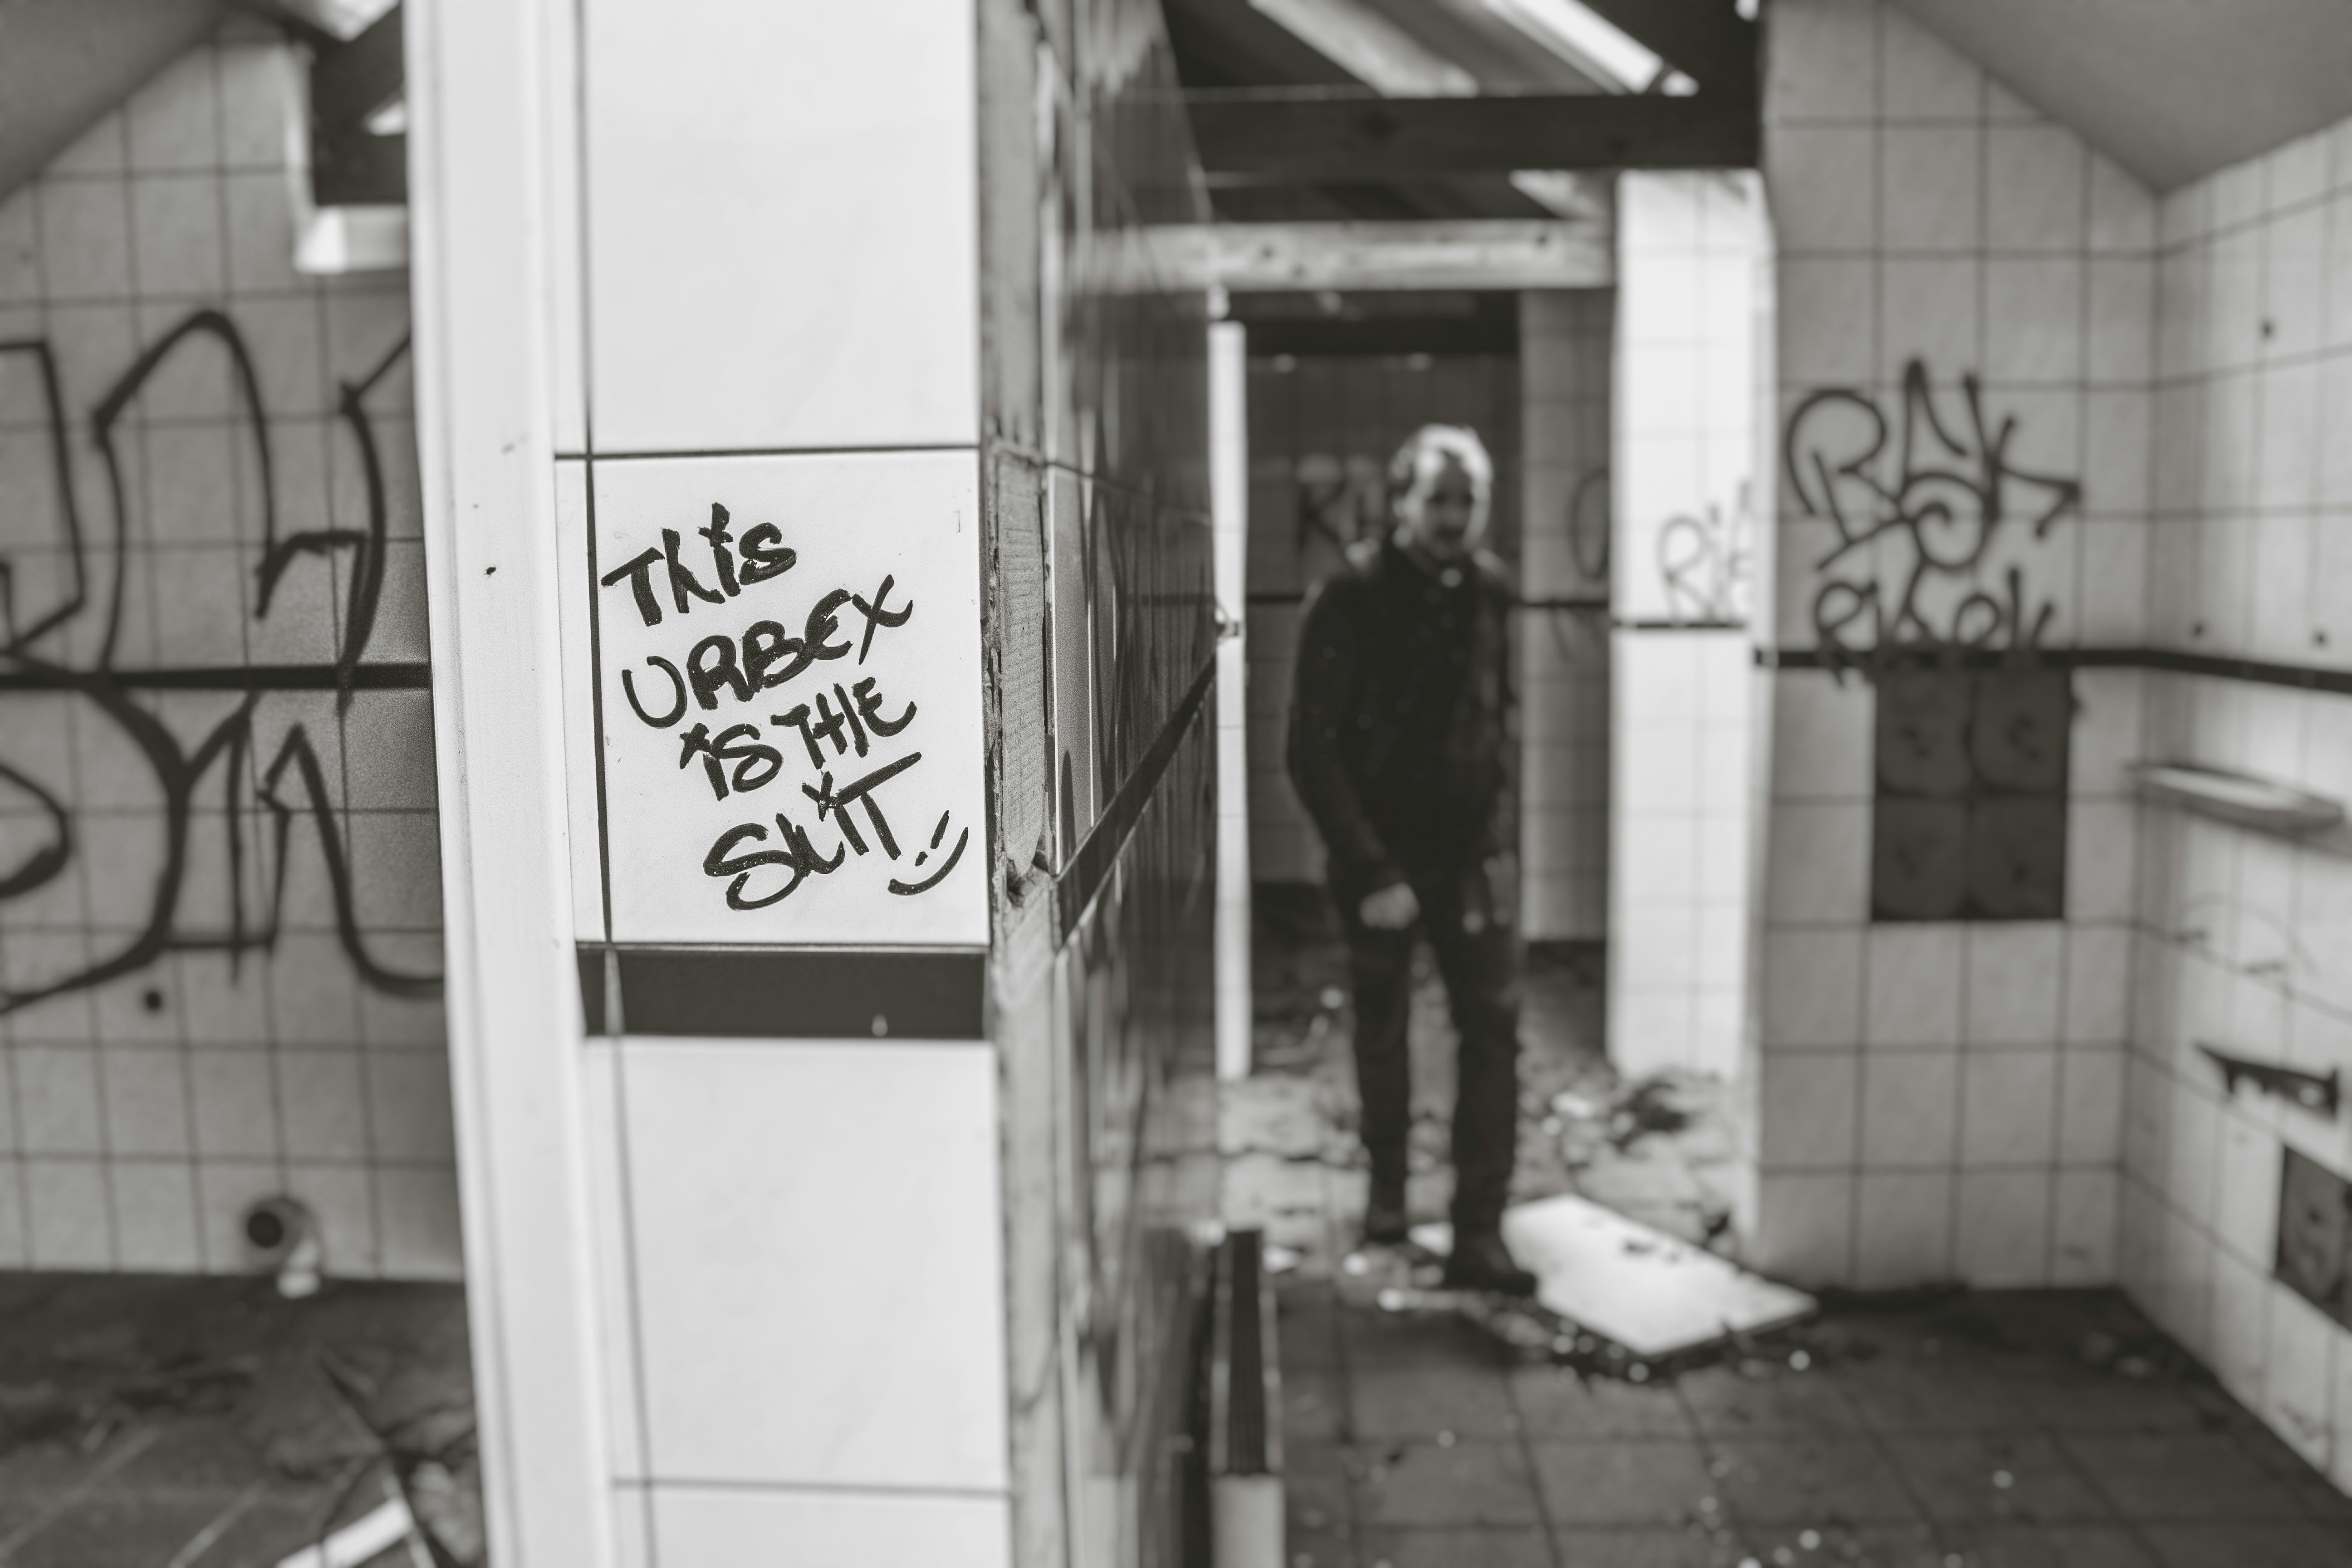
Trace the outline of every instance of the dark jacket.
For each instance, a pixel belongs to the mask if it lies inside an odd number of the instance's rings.
[[[1385,537],[1351,547],[1345,566],[1311,595],[1304,614],[1295,675],[1288,752],[1290,777],[1326,842],[1334,892],[1351,898],[1397,881],[1475,864],[1503,848],[1510,774],[1512,709],[1507,629],[1512,594],[1501,563],[1482,551],[1459,569],[1459,583],[1450,587]]]

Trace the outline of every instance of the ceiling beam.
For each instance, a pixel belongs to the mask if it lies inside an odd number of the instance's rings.
[[[1581,0],[1584,5],[1693,78],[1704,90],[1738,92],[1752,97],[1759,91],[1758,25],[1741,18],[1729,0]]]
[[[1466,99],[1266,98],[1217,93],[1187,95],[1201,165],[1211,174],[1295,181],[1381,180],[1535,169],[1750,167],[1758,162],[1760,134],[1753,97],[1703,92],[1692,97],[1569,95],[1493,96]]]
[[[1146,231],[1152,287],[1172,292],[1222,286],[1231,291],[1502,290],[1610,287],[1615,279],[1612,224],[1599,218],[1580,222],[1534,220],[1371,223],[1223,224],[1160,226]]]

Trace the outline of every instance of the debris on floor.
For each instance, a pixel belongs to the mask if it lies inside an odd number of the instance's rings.
[[[1503,1218],[1504,1238],[1516,1258],[1539,1279],[1538,1297],[1543,1306],[1641,1356],[1654,1359],[1688,1352],[1735,1335],[1764,1332],[1809,1318],[1817,1307],[1811,1295],[1756,1276],[1715,1255],[1572,1194],[1509,1208]]]
[[[0,1560],[10,1568],[82,1568],[118,1563],[158,1568],[321,1568],[406,1562],[417,1568],[480,1568],[485,1552],[463,1291],[457,1287],[329,1280],[316,1295],[289,1300],[267,1276],[225,1278],[47,1274],[0,1277]]]

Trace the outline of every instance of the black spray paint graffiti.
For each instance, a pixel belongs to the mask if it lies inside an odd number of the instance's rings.
[[[225,952],[232,961],[273,949],[279,934],[290,844],[300,816],[314,828],[341,946],[363,984],[392,995],[437,995],[439,977],[395,969],[373,954],[354,909],[353,877],[321,759],[301,724],[289,725],[268,763],[257,766],[257,712],[272,691],[333,689],[341,712],[361,689],[425,685],[422,667],[363,665],[383,593],[388,530],[385,472],[366,400],[407,353],[404,339],[358,381],[339,383],[338,417],[358,451],[367,505],[364,527],[305,531],[279,539],[272,448],[263,395],[247,347],[234,323],[218,310],[197,310],[142,352],[92,409],[89,432],[105,476],[112,525],[94,547],[109,582],[93,594],[92,542],[86,535],[72,460],[71,430],[52,348],[45,339],[0,342],[0,367],[30,366],[46,412],[47,456],[54,494],[54,538],[31,540],[17,531],[39,526],[22,518],[0,518],[15,552],[0,558],[0,691],[61,693],[77,700],[84,721],[110,728],[143,760],[159,799],[163,845],[140,925],[87,961],[0,987],[0,1014],[142,971],[170,951]],[[226,358],[228,400],[248,441],[261,529],[250,619],[263,623],[288,573],[304,556],[344,557],[350,583],[331,665],[127,670],[116,659],[124,616],[134,492],[123,468],[124,417],[166,368],[188,365],[192,346],[207,341]],[[80,812],[24,769],[0,763],[0,778],[39,814],[34,847],[0,872],[0,905],[47,886],[73,866],[81,836]],[[227,868],[226,908],[209,930],[194,925],[184,909],[191,851],[198,835],[199,791],[209,785],[219,792],[206,831],[219,834]],[[234,708],[190,748],[134,692],[219,689],[240,693]],[[54,647],[95,629],[93,650],[78,656]],[[249,837],[246,820],[257,805],[268,815],[265,831]],[[146,474],[151,505],[165,488]],[[267,887],[248,909],[248,884]]]
[[[2046,598],[2031,604],[2023,570],[2011,564],[1990,584],[1984,580],[2003,544],[2021,530],[2040,540],[2082,500],[2078,481],[2021,469],[2008,456],[2018,427],[2013,416],[1989,426],[1979,382],[1973,374],[1961,378],[1961,419],[1949,424],[1940,416],[1924,363],[1915,360],[1905,369],[1896,428],[1866,394],[1843,387],[1816,391],[1798,405],[1785,429],[1784,461],[1795,498],[1806,514],[1829,520],[1837,540],[1815,563],[1824,578],[1814,597],[1811,613],[1821,654],[1834,668],[1875,666],[1906,649],[1969,648],[2032,656],[2056,611]]]
[[[646,688],[668,687],[650,709],[631,668],[619,671],[624,699],[641,723],[658,731],[676,728],[694,708],[721,715],[717,734],[704,720],[680,731],[677,767],[686,771],[698,762],[715,801],[753,794],[777,780],[784,771],[786,751],[768,742],[795,731],[818,782],[800,784],[820,827],[830,819],[840,837],[829,858],[783,810],[772,813],[782,848],[746,849],[771,837],[761,822],[738,823],[721,830],[700,864],[705,875],[723,881],[728,908],[747,912],[779,903],[814,876],[828,876],[871,849],[858,824],[860,815],[892,864],[903,852],[878,797],[881,787],[923,760],[917,750],[837,785],[830,767],[852,754],[860,761],[908,728],[919,711],[912,700],[893,706],[875,675],[811,682],[803,700],[785,709],[798,692],[765,698],[824,663],[851,658],[863,668],[879,630],[906,626],[917,606],[902,599],[894,606],[895,576],[885,574],[870,596],[839,586],[818,596],[799,621],[796,637],[778,619],[758,619],[740,633],[714,632],[695,640],[680,660],[646,654]],[[700,604],[725,605],[751,589],[784,576],[800,560],[775,523],[759,522],[736,534],[729,508],[713,502],[708,525],[695,531],[705,542],[700,570],[681,555],[683,535],[676,529],[660,529],[661,545],[647,547],[596,579],[605,591],[625,586],[643,627],[665,625],[665,598],[681,622]],[[915,883],[889,878],[887,891],[908,898],[929,892],[955,868],[971,840],[966,826],[936,868]],[[758,721],[726,722],[721,699],[771,708],[765,738]],[[911,864],[920,869],[941,849],[950,816],[943,811]],[[783,868],[790,875],[756,894],[747,891],[763,868]],[[861,627],[843,624],[854,613]]]
[[[1715,624],[1744,623],[1748,612],[1754,526],[1749,488],[1742,484],[1734,510],[1727,516],[1718,503],[1709,502],[1702,518],[1683,513],[1668,519],[1661,528],[1656,540],[1656,564],[1664,587],[1668,619],[1679,622]]]

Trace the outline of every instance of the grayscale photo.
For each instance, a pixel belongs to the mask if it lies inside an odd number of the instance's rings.
[[[2342,0],[0,0],[0,1568],[2352,1568],[2352,13]]]

